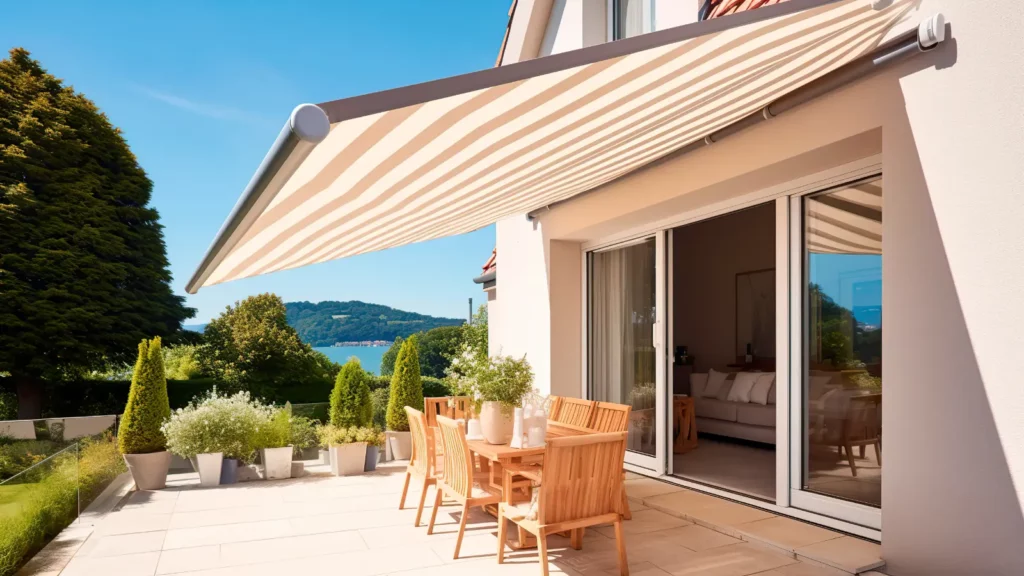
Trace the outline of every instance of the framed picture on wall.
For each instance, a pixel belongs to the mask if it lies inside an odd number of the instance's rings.
[[[775,268],[740,273],[736,273],[736,304],[735,308],[736,318],[736,356],[742,358],[747,352],[748,343],[753,356],[761,358],[775,358]]]

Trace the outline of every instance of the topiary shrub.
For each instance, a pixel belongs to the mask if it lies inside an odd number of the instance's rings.
[[[387,408],[389,403],[390,391],[390,387],[376,388],[371,393],[371,400],[373,416],[372,420],[374,425],[382,428],[386,428],[386,420]]]
[[[422,376],[423,395],[425,398],[436,397],[444,397],[453,395],[448,385],[442,380],[438,378],[427,376]]]
[[[125,410],[118,433],[118,448],[122,454],[141,454],[165,451],[166,441],[160,426],[171,416],[161,348],[161,339],[157,336],[151,340],[143,340],[139,345],[139,353]]]
[[[343,366],[336,379],[330,398],[330,423],[337,427],[349,427],[353,426],[362,427],[369,426],[372,420],[372,408],[369,383],[371,376],[362,367],[358,358],[353,357]]]
[[[413,335],[404,342],[398,354],[390,387],[390,393],[386,417],[387,428],[392,431],[409,431],[407,416],[404,409],[407,405],[421,411],[424,403],[423,396],[423,385],[420,372],[417,337]]]

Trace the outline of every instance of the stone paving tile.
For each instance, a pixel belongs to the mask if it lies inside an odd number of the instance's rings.
[[[197,571],[213,567],[221,566],[219,545],[210,545],[168,550],[163,551],[160,556],[156,573],[160,575]]]
[[[676,558],[668,558],[661,561],[655,560],[653,563],[670,574],[693,576],[746,576],[760,573],[799,562],[790,556],[747,543],[740,543],[711,549]]]
[[[624,522],[623,527],[626,537],[682,526],[691,525],[689,521],[655,510],[642,510],[633,514],[632,520]],[[594,529],[610,538],[614,537],[615,531],[613,526],[607,525]]]
[[[631,498],[647,499],[646,498],[658,495],[682,491],[684,489],[669,483],[649,478],[643,478],[634,480],[627,480],[625,483],[627,494]]]
[[[61,571],[61,576],[154,576],[160,552],[148,552],[146,553],[94,558],[90,557],[76,557]]]
[[[745,540],[757,540],[787,550],[792,551],[801,547],[841,537],[842,534],[793,519],[782,517],[774,517],[737,525],[736,529]]]
[[[694,523],[711,528],[737,538],[741,536],[737,526],[760,520],[775,518],[774,514],[755,508],[736,503],[722,501],[719,505],[711,506],[690,512],[688,516]]]
[[[798,548],[795,551],[798,556],[803,556],[832,567],[856,574],[884,566],[884,562],[881,558],[881,545],[848,536],[837,538]]]
[[[104,536],[93,534],[82,546],[77,556],[100,557],[159,551],[162,549],[164,540],[166,536],[166,531],[154,531],[134,534],[125,534]]]

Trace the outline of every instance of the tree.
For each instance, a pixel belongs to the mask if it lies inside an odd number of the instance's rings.
[[[358,358],[353,357],[343,366],[336,379],[330,398],[330,423],[335,426],[342,427],[361,427],[368,426],[372,423],[373,411],[368,381],[370,376],[362,367]]]
[[[279,296],[268,293],[249,297],[228,307],[223,313],[208,324],[204,333],[207,344],[203,349],[208,356],[205,360],[210,366],[215,376],[225,382],[231,389],[247,390],[255,395],[271,396],[276,389],[286,386],[330,382],[333,364],[300,340],[295,330],[287,323],[284,303]]]
[[[404,409],[408,405],[419,410],[424,405],[423,395],[423,386],[420,371],[418,352],[418,337],[413,335],[403,343],[398,355],[390,387],[390,393],[386,416],[387,429],[394,431],[409,431],[408,419]]]
[[[452,358],[458,351],[463,340],[467,325],[438,327],[418,334],[419,346],[418,350],[422,375],[437,378],[443,378]]]
[[[142,454],[163,451],[166,445],[166,440],[160,426],[171,416],[161,348],[161,339],[157,337],[150,340],[143,340],[138,346],[138,356],[127,403],[118,431],[118,446],[121,454]]]
[[[405,340],[401,337],[396,337],[392,344],[382,357],[380,371],[381,376],[392,376],[394,372],[395,364],[400,350]]]
[[[149,206],[153,186],[120,133],[92,102],[45,71],[24,49],[16,48],[0,64],[0,326],[0,372],[9,372],[17,390],[20,418],[40,417],[43,385],[108,365],[131,361],[137,342],[152,335],[167,336],[179,330],[182,321],[195,313],[171,292],[167,258],[157,211]]]

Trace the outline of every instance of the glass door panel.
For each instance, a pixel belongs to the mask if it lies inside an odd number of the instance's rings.
[[[628,245],[589,254],[589,347],[588,370],[590,399],[632,405],[628,434],[628,452],[650,461],[640,463],[656,469],[660,442],[658,381],[665,371],[658,366],[661,346],[655,333],[658,323],[658,241],[652,237]]]
[[[802,315],[802,385],[799,408],[802,419],[799,454],[802,470],[797,488],[802,494],[794,503],[862,524],[873,525],[880,521],[882,461],[882,218],[883,206],[882,181],[880,177],[805,197],[802,208],[804,284]]]

